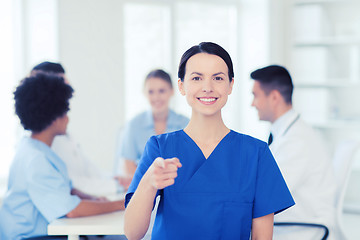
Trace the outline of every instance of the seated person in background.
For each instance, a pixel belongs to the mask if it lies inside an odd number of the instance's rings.
[[[120,145],[117,150],[116,161],[124,163],[125,164],[117,164],[120,168],[125,166],[125,174],[132,178],[134,174],[148,139],[152,136],[182,129],[188,124],[189,120],[187,117],[176,113],[169,108],[169,102],[174,93],[173,86],[170,75],[161,69],[157,69],[150,72],[145,78],[144,89],[145,94],[151,106],[151,110],[142,113],[133,118],[125,127],[118,139],[120,139]]]
[[[131,179],[124,178],[119,176],[113,177],[109,174],[107,174],[96,166],[93,162],[89,160],[80,147],[79,144],[74,141],[68,133],[64,135],[56,136],[51,148],[66,164],[68,173],[74,187],[86,193],[101,196],[115,194],[121,192],[125,189],[127,189]],[[66,83],[69,83],[62,65],[58,63],[48,62],[42,62],[33,68],[30,74],[33,75],[40,73],[56,74],[64,78]]]
[[[55,136],[65,134],[68,122],[69,100],[72,96],[73,90],[60,76],[40,73],[24,79],[16,89],[14,93],[15,105],[15,111],[19,118],[24,129],[31,131],[31,137],[24,137],[18,147],[9,172],[8,188],[0,213],[0,239],[19,240],[34,237],[41,239],[46,239],[48,223],[58,218],[66,216],[71,218],[105,213],[124,209],[124,201],[116,201],[112,202],[85,194],[73,187],[68,176],[65,163],[50,149]]]
[[[272,65],[257,70],[251,73],[251,77],[254,81],[253,90],[252,90],[254,98],[252,104],[257,109],[260,120],[271,122],[271,131],[269,139],[269,146],[282,172],[297,205],[280,215],[275,217],[275,222],[301,222],[316,223],[326,225],[330,230],[330,237],[332,236],[331,229],[334,223],[335,211],[334,205],[335,199],[335,187],[334,176],[331,159],[326,148],[325,148],[323,139],[307,124],[303,121],[298,113],[293,109],[292,104],[293,83],[290,74],[283,66]],[[276,227],[274,233],[274,239],[319,239],[323,232],[323,230],[305,228],[303,227],[294,228],[284,227]]]

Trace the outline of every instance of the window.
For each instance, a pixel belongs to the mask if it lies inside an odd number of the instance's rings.
[[[2,79],[0,81],[0,102],[1,118],[0,131],[2,136],[0,139],[0,151],[1,155],[0,168],[0,178],[4,178],[7,174],[9,166],[14,154],[16,130],[16,124],[17,122],[14,114],[13,105],[12,94],[15,84],[14,77],[14,54],[13,27],[14,23],[13,18],[13,2],[10,0],[5,0],[0,2],[0,21],[2,24],[2,34],[0,48],[0,75]]]
[[[125,64],[125,111],[126,120],[130,119],[140,112],[146,109],[148,103],[143,94],[143,90],[144,80],[148,72],[156,68],[161,68],[170,73],[172,65],[170,51],[171,48],[170,43],[170,12],[167,6],[144,4],[126,4],[124,8],[124,28]]]
[[[154,1],[151,3],[126,3],[124,9],[125,67],[125,97],[126,107],[125,111],[126,119],[130,119],[140,112],[149,108],[147,102],[142,93],[144,79],[147,73],[153,69],[157,68],[161,68],[171,73],[175,89],[177,85],[177,67],[181,56],[189,47],[204,41],[212,41],[218,43],[231,53],[234,62],[236,62],[237,44],[237,13],[238,9],[236,4],[208,3],[201,1],[184,2],[180,1],[173,1],[168,4],[154,4],[158,1]],[[190,108],[176,90],[176,94],[171,105],[176,111],[184,114],[190,116]]]
[[[20,126],[19,121],[14,112],[13,92],[18,83],[29,71],[33,66],[41,61],[48,60],[56,61],[58,58],[58,49],[57,34],[58,30],[57,23],[57,13],[56,15],[57,4],[57,0],[31,0],[25,1],[15,0],[4,0],[0,2],[0,21],[2,24],[2,34],[0,48],[0,72],[1,76],[0,87],[0,106],[2,118],[0,128],[2,135],[0,142],[0,152],[1,156],[0,167],[0,178],[6,178],[12,160],[15,152],[15,145],[23,134],[23,130]]]

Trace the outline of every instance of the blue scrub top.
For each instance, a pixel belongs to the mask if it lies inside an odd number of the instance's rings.
[[[27,137],[21,141],[10,169],[8,187],[0,213],[0,239],[4,240],[7,239],[16,240],[31,237],[47,235],[47,227],[48,223],[67,214],[77,206],[80,202],[80,198],[71,194],[71,182],[68,176],[65,163],[43,142]]]
[[[134,160],[137,165],[145,148],[146,143],[151,136],[156,135],[154,123],[153,116],[151,111],[147,111],[138,115],[131,120],[126,126],[122,132],[120,139],[120,145],[117,150],[116,159],[122,159]],[[185,128],[189,121],[189,119],[182,115],[178,114],[171,110],[170,109],[167,121],[166,132],[171,132],[179,130]]]
[[[178,176],[175,180],[175,184],[159,191],[161,197],[151,239],[250,239],[252,219],[274,213],[278,213],[293,205],[294,201],[275,161],[266,143],[246,135],[241,134],[231,130],[220,142],[208,158],[206,159],[201,150],[196,144],[184,131],[180,130],[172,133],[151,137],[146,146],[144,152],[126,196],[126,205],[128,204],[141,179],[156,157],[170,158],[177,157],[183,165],[178,170]]]

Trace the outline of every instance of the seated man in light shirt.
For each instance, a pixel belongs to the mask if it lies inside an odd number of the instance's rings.
[[[95,215],[124,209],[124,200],[110,202],[106,199],[88,195],[73,187],[68,176],[65,163],[57,156],[51,148],[55,136],[66,134],[68,120],[69,100],[72,96],[73,90],[60,76],[39,73],[23,80],[16,89],[14,93],[15,105],[15,111],[18,116],[23,127],[31,132],[31,136],[23,138],[18,147],[9,172],[8,188],[0,213],[0,239],[6,240],[39,239],[65,239],[61,237],[47,237],[47,226],[51,221],[63,217],[77,217]]]
[[[131,179],[125,177],[119,176],[114,177],[98,168],[84,153],[78,143],[72,138],[70,134],[64,134],[66,135],[56,136],[52,145],[53,151],[66,163],[68,174],[74,186],[86,193],[99,196],[110,195],[114,195],[122,192],[127,189],[131,181]],[[63,67],[60,63],[49,62],[45,61],[35,66],[32,70],[30,74],[35,75],[39,72],[58,75],[64,77],[65,81],[69,84]]]
[[[296,205],[284,213],[279,215],[275,216],[275,222],[301,222],[321,224],[327,226],[330,230],[329,239],[333,239],[334,234],[333,228],[335,221],[335,177],[331,160],[323,140],[318,133],[302,120],[301,116],[293,109],[292,104],[293,83],[290,74],[284,67],[276,65],[272,65],[257,70],[251,73],[251,77],[254,81],[253,90],[253,100],[252,105],[257,109],[260,120],[271,122],[271,132],[268,143],[270,148],[287,183]],[[274,240],[285,239],[299,240],[308,239],[319,239],[323,234],[323,229],[300,227],[274,227]]]

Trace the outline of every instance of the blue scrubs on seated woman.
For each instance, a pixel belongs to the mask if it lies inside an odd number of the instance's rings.
[[[78,205],[81,201],[78,196],[70,194],[71,190],[71,182],[68,176],[65,163],[44,143],[33,138],[25,137],[21,142],[19,146],[10,170],[8,188],[0,213],[0,240],[17,240],[31,237],[47,235],[47,226],[51,221],[64,216]]]
[[[152,239],[233,239],[250,239],[252,219],[264,216],[273,213],[277,214],[293,205],[294,201],[275,161],[266,143],[246,135],[241,134],[231,130],[219,143],[208,158],[206,159],[198,145],[182,130],[170,133],[151,137],[147,143],[144,152],[126,196],[126,205],[128,204],[144,174],[157,157],[168,158],[177,157],[182,164],[174,184],[159,191],[160,201],[152,234]]]

